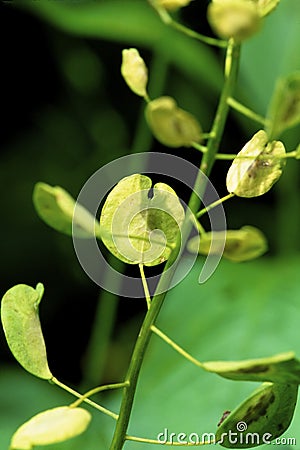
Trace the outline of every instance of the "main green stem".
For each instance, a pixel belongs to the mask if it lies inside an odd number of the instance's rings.
[[[178,244],[171,254],[167,262],[156,291],[157,292],[152,299],[151,306],[146,315],[135,345],[125,381],[129,382],[129,386],[123,388],[123,396],[119,415],[111,445],[110,450],[122,450],[125,441],[138,379],[144,357],[152,332],[151,328],[154,324],[162,306],[173,275],[177,265],[177,260],[180,250],[180,239],[177,244]],[[227,99],[232,96],[238,71],[239,53],[240,46],[229,40],[226,56],[226,76],[212,128],[212,134],[207,147],[207,153],[204,154],[194,188],[197,193],[192,192],[188,205],[191,211],[196,214],[200,207],[201,201],[199,193],[204,193],[206,187],[203,183],[203,178],[201,171],[208,176],[213,166],[223,133],[229,109]],[[191,221],[185,223],[183,230],[183,235],[188,235],[191,225]]]

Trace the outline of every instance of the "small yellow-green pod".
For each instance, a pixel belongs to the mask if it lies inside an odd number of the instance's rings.
[[[1,319],[7,342],[12,354],[25,370],[38,377],[49,380],[52,376],[48,364],[45,344],[41,328],[38,311],[38,307],[44,292],[44,286],[39,282],[35,289],[24,284],[17,285],[8,290],[3,296],[1,306]]]
[[[258,7],[255,2],[247,0],[213,0],[208,7],[208,20],[215,33],[220,37],[224,39],[234,38],[238,42],[242,41],[250,37],[259,30],[261,23],[261,19]]]
[[[77,203],[69,193],[59,186],[51,186],[45,183],[40,182],[35,185],[33,195],[33,202],[36,210],[40,218],[49,226],[62,233],[79,238],[89,238],[100,235],[100,228],[99,224],[88,210],[87,210],[81,205]]]
[[[136,94],[142,97],[147,97],[147,93],[146,89],[148,80],[148,70],[144,61],[139,54],[138,50],[134,48],[124,49],[122,52],[122,58],[121,73],[125,81],[131,90]]]
[[[12,438],[10,448],[12,450],[30,450],[37,446],[47,445],[62,442],[74,437],[84,432],[88,426],[91,420],[91,414],[83,408],[74,408],[67,406],[63,406],[47,410],[36,415],[19,427]]]
[[[226,185],[229,192],[241,197],[249,198],[262,195],[269,191],[274,184],[281,176],[285,162],[285,147],[281,141],[276,141],[268,142],[268,136],[264,130],[259,130],[245,145],[237,155],[228,171],[226,179]]]
[[[241,262],[251,260],[257,258],[262,255],[267,251],[268,247],[266,238],[260,230],[251,226],[245,226],[238,230],[232,230],[212,232],[208,232],[202,235],[200,241],[200,245],[198,245],[198,237],[191,239],[188,243],[188,250],[192,253],[199,253],[203,255],[214,254],[218,254],[222,253],[222,256],[227,259],[234,262]],[[224,233],[226,234],[225,248],[224,245]]]
[[[194,116],[188,112],[178,107],[176,102],[172,97],[164,96],[156,99],[148,103],[145,112],[147,122],[155,138],[165,145],[171,147],[191,146],[193,142],[197,142],[201,141],[202,130],[200,124]]]

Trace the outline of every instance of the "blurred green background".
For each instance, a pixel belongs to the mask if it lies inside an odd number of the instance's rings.
[[[76,197],[85,181],[101,166],[123,155],[146,151],[171,151],[153,140],[144,121],[142,101],[129,91],[120,74],[121,48],[137,47],[150,68],[150,97],[164,94],[174,96],[181,107],[195,113],[206,132],[210,128],[222,83],[223,53],[194,41],[163,25],[145,0],[109,0],[80,2],[32,1],[0,2],[1,84],[1,150],[0,173],[2,213],[1,218],[1,295],[14,284],[43,282],[46,290],[41,307],[41,317],[51,368],[56,376],[72,386],[90,387],[97,383],[119,381],[123,376],[137,331],[142,319],[143,305],[138,301],[119,299],[99,291],[82,270],[75,256],[71,240],[47,227],[36,215],[31,201],[33,186],[38,181],[62,186]],[[299,240],[300,220],[299,191],[299,162],[291,160],[278,184],[265,197],[248,200],[234,199],[225,205],[229,228],[237,228],[249,224],[262,228],[269,241],[270,252],[259,261],[239,265],[222,263],[215,274],[204,287],[197,284],[198,266],[169,296],[160,320],[161,327],[200,359],[230,359],[263,356],[291,349],[298,350],[299,278]],[[212,432],[225,409],[232,409],[255,385],[247,383],[234,383],[200,373],[155,338],[143,369],[130,432],[154,438],[166,427],[181,431]],[[235,97],[261,114],[265,114],[277,78],[300,68],[300,4],[294,0],[285,0],[266,21],[262,31],[243,46],[240,75]],[[6,448],[12,433],[20,423],[42,409],[73,401],[68,396],[25,373],[17,366],[9,352],[1,330],[0,349],[0,448]],[[48,448],[73,449],[107,449],[113,424],[111,419],[94,413],[95,420],[90,430],[78,440]],[[260,126],[232,112],[222,143],[222,152],[236,153]],[[200,32],[212,34],[204,16],[208,2],[195,0],[181,12],[181,20]],[[210,178],[221,196],[226,193],[225,178],[229,163],[218,162]],[[299,141],[299,126],[285,133],[282,138],[288,150],[294,150]],[[200,157],[194,149],[177,149],[174,153],[196,163]],[[103,400],[117,411],[118,399],[108,397]],[[128,443],[125,450],[139,448],[140,444]],[[288,432],[294,436],[298,428],[295,424]],[[188,193],[184,192],[180,196],[186,201]]]

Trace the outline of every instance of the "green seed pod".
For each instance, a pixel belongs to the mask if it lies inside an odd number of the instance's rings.
[[[216,442],[224,447],[231,448],[249,448],[269,443],[283,434],[289,426],[293,416],[297,400],[298,384],[276,384],[265,382],[257,389],[241,404],[225,418],[218,428],[216,434]]]
[[[229,193],[233,193],[238,196],[248,198],[262,195],[269,191],[274,184],[281,176],[285,162],[285,148],[282,142],[278,141],[268,142],[268,137],[265,131],[259,130],[245,145],[234,160],[227,173],[226,184]]]
[[[1,319],[7,342],[12,354],[25,370],[40,378],[50,380],[52,377],[48,364],[45,344],[42,332],[39,318],[38,307],[44,291],[43,285],[40,282],[35,289],[24,284],[20,284],[13,287],[6,292],[2,299],[1,308]]]
[[[179,232],[184,219],[184,210],[174,190],[169,186],[163,183],[157,183],[153,186],[152,197],[149,199],[149,193],[152,187],[152,180],[144,175],[135,174],[121,179],[109,194],[102,208],[100,221],[104,244],[112,254],[122,261],[129,264],[137,264],[142,263],[148,266],[153,266],[165,262],[170,256],[172,246],[176,243]]]
[[[83,408],[74,408],[66,406],[62,406],[47,410],[36,415],[19,427],[11,439],[10,450],[30,450],[37,446],[41,446],[63,442],[76,436],[84,432],[87,428],[91,420],[91,414]]]
[[[268,248],[266,238],[260,230],[251,226],[245,226],[238,230],[227,230],[226,235],[225,248],[224,245],[224,232],[222,231],[205,233],[205,234],[201,236],[199,247],[197,242],[198,238],[192,238],[188,243],[187,249],[192,253],[198,252],[203,255],[214,254],[218,254],[222,253],[222,256],[227,259],[234,262],[241,262],[254,259],[260,256],[266,252]]]
[[[228,379],[243,381],[255,381],[288,384],[300,384],[300,361],[295,358],[294,352],[285,352],[270,357],[251,359],[239,361],[211,361],[203,363],[203,368],[208,371]]]
[[[261,23],[261,19],[258,7],[255,2],[247,0],[213,0],[208,7],[208,20],[215,33],[222,38],[226,39],[233,38],[239,42],[244,40],[250,37],[258,31]]]
[[[179,147],[184,146],[189,147],[194,142],[199,142],[201,139],[202,129],[196,118],[188,112],[178,107],[176,102],[172,97],[163,96],[148,103],[145,112],[147,122],[154,136],[163,144],[170,147]]]
[[[136,94],[142,97],[147,97],[147,93],[146,88],[148,80],[148,70],[146,66],[144,61],[139,54],[138,50],[134,48],[129,49],[124,49],[122,52],[122,58],[121,73],[124,79],[131,90]]]
[[[40,182],[35,185],[33,196],[33,202],[36,210],[40,218],[49,226],[62,233],[79,238],[90,238],[95,236],[100,236],[100,227],[98,223],[89,211],[79,204],[62,188],[58,186],[53,187],[45,183]]]

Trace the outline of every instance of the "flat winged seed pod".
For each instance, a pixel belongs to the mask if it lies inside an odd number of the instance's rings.
[[[300,361],[295,358],[294,352],[285,352],[269,357],[245,360],[237,361],[211,361],[203,363],[203,368],[208,371],[219,375],[227,379],[245,381],[267,381],[275,383],[281,383],[300,384]]]
[[[38,307],[44,291],[43,285],[40,282],[35,289],[24,284],[20,284],[13,287],[6,292],[2,299],[1,308],[1,318],[3,327],[8,345],[13,355],[25,370],[38,377],[49,380],[52,376],[48,364],[45,344],[41,328],[38,311]]]
[[[98,223],[89,211],[85,209],[82,205],[78,204],[70,194],[62,188],[58,186],[51,186],[45,183],[40,182],[35,185],[33,196],[33,202],[36,210],[40,218],[49,226],[62,233],[79,238],[90,238],[100,234],[100,228]]]
[[[250,448],[265,444],[269,444],[284,433],[289,426],[293,417],[297,399],[298,384],[276,383],[265,382],[257,389],[243,402],[225,418],[218,428],[215,436],[216,442],[224,447],[231,448]]]
[[[234,38],[238,42],[242,41],[250,37],[259,30],[261,23],[261,19],[258,7],[255,2],[247,0],[213,0],[209,5],[207,15],[208,13],[208,20],[212,28],[217,35],[224,39]]]
[[[196,118],[188,112],[178,107],[176,101],[172,98],[167,96],[163,96],[148,103],[145,112],[147,122],[152,132],[156,139],[165,145],[171,147],[179,147],[183,146],[190,147],[192,143],[201,141],[202,129]]]
[[[238,196],[250,198],[262,195],[269,191],[276,181],[280,178],[285,162],[285,156],[286,152],[283,143],[279,141],[273,141],[268,143],[268,138],[265,131],[259,130],[237,155],[227,173],[226,184],[229,193],[233,193]]]
[[[174,190],[164,183],[157,183],[152,187],[152,180],[144,175],[134,174],[120,180],[108,195],[101,212],[100,223],[103,243],[115,257],[129,264],[137,264],[141,263],[147,266],[153,266],[164,262],[169,258],[172,247],[176,242],[184,219],[184,210]]]
[[[200,245],[198,245],[198,238],[192,238],[188,243],[187,248],[192,253],[198,252],[203,255],[214,254],[218,254],[222,253],[222,256],[227,259],[234,262],[241,262],[251,260],[257,258],[265,253],[268,248],[267,241],[263,233],[257,228],[250,226],[245,226],[238,230],[226,230],[226,235],[225,248],[224,245],[224,231],[208,232],[202,235],[200,241]]]
[[[148,70],[144,61],[141,57],[137,49],[133,48],[128,49],[124,49],[122,52],[122,58],[121,73],[124,79],[131,90],[136,94],[142,97],[147,97],[147,90],[146,90],[148,79]]]
[[[37,446],[43,446],[63,442],[77,436],[86,430],[91,420],[91,414],[83,408],[74,408],[67,406],[63,406],[47,410],[36,415],[19,427],[13,436],[11,441],[10,450],[30,450]]]

